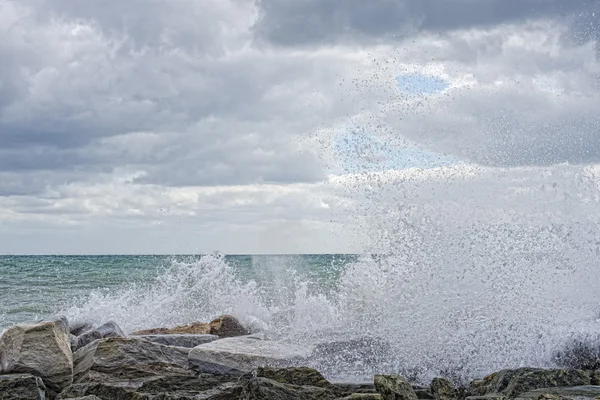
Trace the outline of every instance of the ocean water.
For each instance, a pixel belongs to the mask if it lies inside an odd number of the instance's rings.
[[[405,229],[403,245],[397,244],[398,251],[386,254],[360,255],[225,256],[218,254],[193,256],[0,256],[0,328],[17,322],[61,314],[73,321],[84,320],[98,324],[114,319],[127,333],[142,328],[177,325],[199,320],[206,321],[220,314],[231,313],[254,331],[264,331],[270,338],[313,346],[367,338],[358,348],[359,356],[347,355],[333,362],[319,360],[316,365],[331,379],[369,381],[375,373],[401,373],[423,382],[440,375],[465,381],[499,369],[523,366],[554,366],[553,355],[572,339],[600,333],[600,312],[597,249],[572,233],[582,227],[533,229],[529,227],[497,226],[470,230],[461,228],[462,236],[430,220],[427,231]],[[448,258],[448,249],[459,249]]]

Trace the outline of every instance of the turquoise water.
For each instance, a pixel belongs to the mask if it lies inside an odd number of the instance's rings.
[[[48,317],[74,307],[79,303],[84,302],[91,293],[121,293],[134,286],[150,285],[176,262],[191,266],[202,256],[110,255],[103,256],[0,256],[0,329],[14,323]],[[269,280],[280,272],[288,274],[290,270],[325,290],[336,282],[343,267],[356,257],[345,255],[311,255],[260,256],[238,255],[225,256],[225,260],[241,283],[254,279],[264,288],[270,288]]]

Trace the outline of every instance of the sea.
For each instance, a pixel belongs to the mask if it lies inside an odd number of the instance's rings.
[[[86,321],[97,324],[113,320],[127,333],[146,328],[175,326],[195,321],[206,321],[225,313],[234,315],[254,332],[263,333],[267,338],[308,346],[333,345],[351,352],[334,362],[323,360],[316,364],[331,380],[370,381],[374,373],[401,373],[419,383],[443,374],[460,383],[500,369],[525,366],[544,367],[556,366],[556,353],[574,340],[594,338],[600,331],[600,309],[597,259],[582,251],[581,244],[561,246],[551,233],[523,231],[513,235],[502,231],[502,248],[491,237],[490,230],[479,238],[472,231],[467,237],[485,246],[467,246],[454,236],[430,238],[427,250],[411,247],[410,253],[420,257],[406,257],[406,252],[392,254],[264,255],[224,255],[219,253],[198,255],[6,256],[0,256],[0,330],[15,323],[64,315],[71,321]],[[448,258],[448,248],[461,249]],[[356,350],[360,356],[349,354]]]

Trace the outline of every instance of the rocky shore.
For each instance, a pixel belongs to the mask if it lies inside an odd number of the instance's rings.
[[[125,335],[115,322],[109,322],[100,326],[84,323],[71,323],[65,318],[18,324],[6,329],[0,338],[0,400],[48,399],[111,400],[326,400],[483,400],[528,399],[536,400],[591,399],[600,400],[600,352],[579,344],[560,355],[564,369],[519,368],[499,371],[460,387],[441,377],[433,379],[429,386],[418,386],[399,376],[377,374],[370,384],[343,384],[330,382],[318,371],[307,366],[309,349],[294,344],[269,341],[259,334],[251,334],[233,317],[224,315],[208,323],[199,322],[172,328],[153,328]],[[337,347],[331,346],[322,353],[335,360]],[[368,352],[362,353],[357,350],[360,357],[369,357]]]

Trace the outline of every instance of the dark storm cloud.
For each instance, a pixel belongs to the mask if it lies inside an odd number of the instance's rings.
[[[357,0],[340,1],[336,0],[259,0],[261,11],[261,17],[255,28],[259,36],[277,45],[305,45],[360,41],[380,41],[392,38],[401,39],[414,34],[426,32],[443,32],[451,30],[475,28],[539,18],[560,18],[595,9],[595,4],[582,0],[565,1],[559,0],[373,0],[369,1]]]

